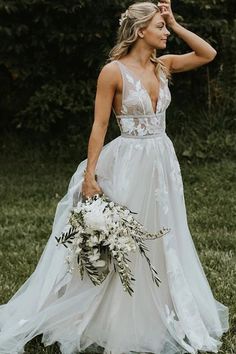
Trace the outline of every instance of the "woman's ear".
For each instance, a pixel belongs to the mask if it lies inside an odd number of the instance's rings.
[[[140,29],[138,32],[139,37],[142,38],[144,37],[143,29]]]

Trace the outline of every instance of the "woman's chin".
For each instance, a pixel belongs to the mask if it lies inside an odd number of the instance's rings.
[[[157,49],[165,49],[167,45],[167,42],[163,40],[162,40],[160,44],[160,41],[157,47]]]
[[[162,44],[163,48],[166,48],[167,44],[167,41],[164,41],[163,39]]]

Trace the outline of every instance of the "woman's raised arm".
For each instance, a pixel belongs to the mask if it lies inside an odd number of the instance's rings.
[[[188,30],[176,22],[171,8],[171,4],[168,0],[164,0],[160,2],[159,1],[158,5],[160,9],[167,26],[173,30],[177,36],[181,38],[193,51],[189,53],[180,55],[164,55],[159,57],[169,69],[172,72],[178,72],[187,71],[208,63],[214,59],[217,53],[215,49],[208,43],[200,37],[194,33]]]

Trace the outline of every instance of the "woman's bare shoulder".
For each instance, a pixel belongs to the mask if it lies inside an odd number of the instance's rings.
[[[113,61],[104,65],[101,70],[99,74],[98,80],[107,81],[108,81],[112,84],[118,85],[120,78],[120,74],[118,66],[118,65]]]
[[[171,62],[171,61],[173,57],[173,55],[171,54],[165,54],[167,55],[163,55],[158,57],[158,61],[160,62],[166,67],[170,70]]]

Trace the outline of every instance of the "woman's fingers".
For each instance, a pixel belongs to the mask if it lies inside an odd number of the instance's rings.
[[[161,9],[159,10],[164,9],[170,9],[170,5],[169,4],[159,3],[158,2],[158,7]]]
[[[161,12],[161,16],[170,16],[170,14],[169,10],[164,10]]]
[[[161,0],[158,2],[158,6],[159,4],[163,4],[170,5],[171,1],[169,0]]]
[[[162,7],[166,8],[170,8],[170,4],[164,3],[158,3],[158,5],[156,5],[160,8],[164,8]]]
[[[162,14],[165,12],[170,12],[170,8],[166,6],[162,6],[158,7],[160,8],[161,15]]]
[[[84,201],[90,198],[91,198],[96,195],[102,196],[102,193],[93,193],[95,194],[86,195],[82,195],[82,200]]]
[[[97,194],[102,195],[103,193],[103,191],[100,186],[96,183],[96,186],[88,184],[87,185],[84,181],[82,185],[82,192],[81,190],[82,198],[85,199],[89,198]]]
[[[173,15],[170,2],[165,1],[162,1],[158,2],[158,8],[159,6],[161,17],[162,15],[165,20],[167,24],[168,25],[169,25],[171,20],[172,20],[173,16]]]

